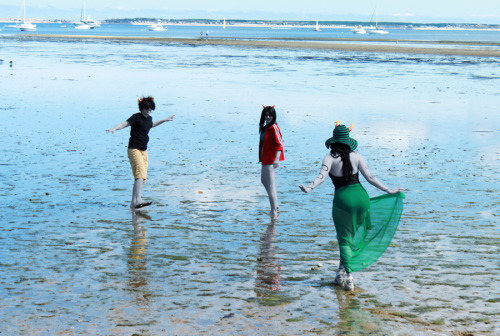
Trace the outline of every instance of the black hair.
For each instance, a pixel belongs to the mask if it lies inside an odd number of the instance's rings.
[[[351,163],[349,155],[352,151],[349,145],[337,142],[331,144],[330,147],[331,151],[331,155],[335,158],[340,157],[343,164],[342,169],[343,178],[346,182],[352,174],[353,170],[352,163]]]
[[[139,106],[139,110],[141,111],[144,109],[148,109],[155,110],[155,105],[154,98],[150,96],[148,97],[144,97],[140,99],[138,104]]]
[[[275,122],[276,124],[276,111],[274,107],[275,106],[265,106],[262,111],[260,120],[259,125],[259,134],[260,134],[264,133],[266,128],[272,126]],[[265,121],[265,116],[266,114],[270,114],[272,117],[272,121],[266,126],[268,127],[264,127]]]

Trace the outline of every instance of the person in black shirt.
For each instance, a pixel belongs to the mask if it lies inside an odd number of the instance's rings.
[[[168,118],[153,122],[152,118],[150,115],[155,108],[154,97],[141,97],[139,100],[139,108],[140,112],[133,115],[126,121],[117,125],[111,129],[105,131],[109,133],[114,133],[118,130],[131,126],[130,137],[128,147],[128,155],[135,181],[133,188],[131,207],[136,209],[151,205],[152,202],[144,202],[142,199],[142,188],[147,179],[147,171],[148,159],[147,146],[149,139],[148,133],[150,129],[168,121],[172,121],[176,115],[172,115]]]

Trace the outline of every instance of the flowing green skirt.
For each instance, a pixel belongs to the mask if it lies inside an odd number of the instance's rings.
[[[397,229],[403,208],[403,201],[405,197],[403,193],[382,195],[370,199],[365,189],[359,184],[354,184],[337,189],[334,196],[332,214],[340,250],[340,260],[348,272],[355,272],[367,267],[376,261],[385,251],[389,245]]]

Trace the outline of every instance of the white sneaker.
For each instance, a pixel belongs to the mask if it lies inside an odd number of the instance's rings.
[[[352,276],[351,276],[346,279],[345,278],[345,282],[343,288],[346,291],[353,291],[354,289],[354,282]]]
[[[336,275],[334,280],[333,283],[335,285],[342,286],[340,287],[344,286],[344,274],[338,272]]]

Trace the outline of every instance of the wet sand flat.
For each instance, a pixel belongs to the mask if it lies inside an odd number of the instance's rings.
[[[396,45],[405,42],[415,43],[415,41],[395,40],[384,40],[391,44],[380,45],[363,43],[336,43],[326,40],[322,42],[314,41],[276,41],[236,39],[194,39],[172,38],[129,37],[109,36],[64,35],[54,35],[32,34],[23,36],[35,39],[39,38],[44,39],[59,39],[63,38],[68,39],[104,40],[150,42],[179,43],[198,45],[244,46],[273,48],[312,49],[360,52],[395,53],[414,54],[424,54],[447,55],[488,57],[500,57],[500,50],[454,48],[450,47],[442,48],[443,43],[437,43],[432,47],[419,47]],[[342,39],[346,42],[360,42],[360,39]],[[474,45],[484,47],[484,44],[478,44],[468,43],[469,46]],[[381,40],[371,40],[376,42]],[[462,42],[457,44],[466,44]]]
[[[160,43],[89,39],[7,38],[1,41],[0,92],[3,133],[3,159],[0,163],[0,199],[5,208],[0,214],[0,322],[2,335],[364,335],[496,335],[500,334],[499,254],[500,123],[496,107],[500,105],[500,59],[483,57],[351,52],[311,49]],[[324,145],[336,120],[355,125],[352,133],[372,172],[387,185],[406,187],[405,209],[396,234],[385,254],[371,266],[355,274],[356,291],[348,294],[332,284],[339,255],[331,213],[333,185],[328,181],[306,196],[297,186],[314,180],[327,153]],[[175,121],[150,130],[148,179],[143,194],[154,205],[136,213],[128,209],[133,181],[127,156],[128,129],[106,135],[106,130],[137,112],[137,97],[153,94],[157,107],[152,115],[154,120],[176,114]],[[269,203],[260,179],[258,160],[258,123],[262,105],[276,105],[286,153],[276,175],[281,217],[274,224],[266,217]],[[381,194],[361,179],[370,196]]]

